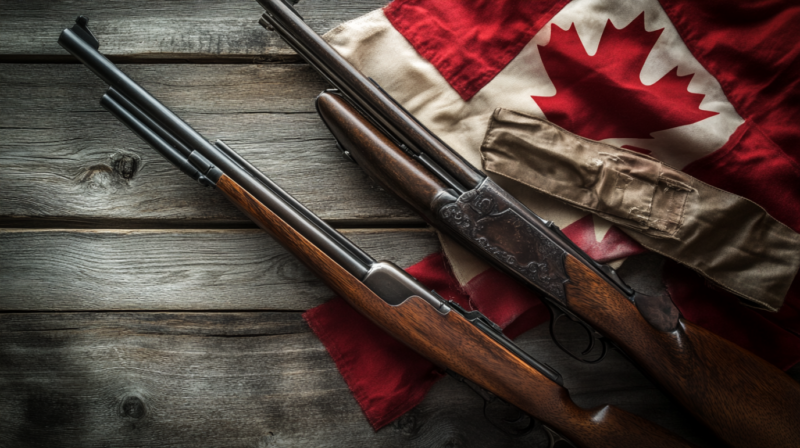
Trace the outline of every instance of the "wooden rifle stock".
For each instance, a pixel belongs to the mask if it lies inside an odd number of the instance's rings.
[[[546,424],[578,446],[587,448],[654,447],[686,447],[690,445],[664,429],[644,419],[612,406],[605,406],[585,411],[572,402],[567,390],[521,360],[454,311],[442,313],[417,296],[411,296],[398,305],[390,305],[330,258],[230,178],[224,175],[215,184],[235,205],[322,278],[326,284],[355,308],[387,332],[436,364],[451,370],[492,392]]]
[[[653,380],[730,445],[740,447],[800,447],[800,385],[786,374],[757,356],[681,318],[666,292],[654,297],[637,294],[629,297],[583,259],[566,252],[562,258],[552,257],[547,263],[562,264],[567,278],[562,306],[601,333],[628,356]],[[442,197],[447,195],[447,187],[379,131],[343,99],[324,92],[317,100],[317,110],[343,149],[374,179],[410,205],[434,227],[463,241],[441,218],[437,210],[441,207]],[[501,263],[493,264],[530,285],[536,285]],[[478,251],[487,260],[494,261]],[[465,244],[474,250],[475,245]]]

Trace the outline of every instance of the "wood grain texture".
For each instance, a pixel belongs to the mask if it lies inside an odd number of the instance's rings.
[[[261,230],[17,230],[0,230],[0,281],[0,310],[243,310],[304,310],[328,300],[333,294],[317,277]],[[386,259],[406,268],[439,249],[438,239],[432,231],[423,229],[391,230],[343,230],[344,234],[377,259]]]
[[[417,410],[377,434],[371,429],[321,343],[313,335],[297,313],[89,313],[0,315],[0,402],[0,446],[9,447],[136,447],[159,446],[186,447],[365,446],[461,446],[474,440],[484,446],[535,446],[541,435],[516,440],[503,436],[482,419],[480,400],[467,389],[450,386],[436,389]]]
[[[566,285],[568,306],[599,332],[606,335],[651,377],[721,438],[732,446],[745,448],[758,447],[800,447],[800,384],[769,363],[737,346],[689,322],[681,320],[674,331],[664,332],[653,328],[639,313],[636,306],[577,259],[568,255],[565,264],[570,280]]]
[[[19,56],[67,56],[54,40],[62,30],[72,25],[76,16],[82,14],[90,18],[89,26],[101,42],[101,50],[106,54],[131,58],[164,59],[238,59],[254,61],[281,59],[295,54],[276,34],[266,31],[256,23],[263,9],[253,0],[234,0],[222,2],[211,0],[197,0],[190,2],[178,0],[143,0],[136,2],[117,0],[98,2],[86,0],[73,0],[53,3],[45,0],[34,0],[23,2],[5,0],[0,3],[4,12],[4,25],[0,31],[0,54]],[[321,33],[341,23],[383,6],[386,2],[382,0],[302,0],[296,7],[312,28]]]
[[[0,446],[21,447],[57,446],[67,448],[170,446],[174,447],[357,446],[418,447],[546,447],[546,440],[540,430],[521,438],[508,437],[484,419],[481,399],[467,388],[448,377],[438,382],[419,406],[379,432],[372,431],[325,350],[296,313],[253,312],[243,313],[202,313],[110,312],[106,313],[42,313],[0,314],[0,414]],[[705,446],[715,446],[699,427],[617,353],[612,352],[603,363],[589,367],[577,365],[551,343],[546,326],[540,326],[517,340],[522,347],[562,371],[573,399],[586,408],[609,402],[647,417]]]
[[[0,221],[21,217],[44,219],[95,220],[133,226],[137,223],[180,222],[247,222],[245,218],[219,194],[198,185],[177,170],[97,104],[106,86],[81,65],[48,65],[4,64],[0,74],[0,120],[4,142],[0,150]],[[122,65],[123,70],[209,139],[222,139],[323,219],[350,222],[421,222],[410,210],[372,183],[358,167],[343,158],[314,110],[313,99],[326,86],[308,66],[222,65]]]

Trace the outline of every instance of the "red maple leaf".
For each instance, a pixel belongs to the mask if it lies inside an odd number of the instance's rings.
[[[677,76],[677,66],[651,86],[644,85],[640,79],[640,73],[647,57],[663,29],[647,32],[644,28],[644,12],[625,27],[618,30],[608,21],[605,27],[595,56],[589,56],[579,38],[573,23],[567,31],[552,25],[550,42],[539,49],[543,63],[556,89],[556,95],[551,97],[532,97],[541,108],[548,120],[582,136],[597,140],[609,138],[649,138],[652,132],[694,123],[718,113],[698,109],[704,94],[689,93],[687,89],[693,75]]]

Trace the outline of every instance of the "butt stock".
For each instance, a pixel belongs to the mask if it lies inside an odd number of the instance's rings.
[[[742,447],[800,447],[800,385],[778,368],[738,346],[706,330],[680,318],[673,330],[662,331],[652,326],[642,315],[639,309],[575,259],[567,258],[566,266],[570,281],[566,286],[570,308],[583,317],[596,329],[607,336],[649,376],[730,445]]]
[[[751,353],[681,318],[666,292],[655,296],[646,296],[620,287],[615,278],[572,250],[552,251],[546,262],[564,270],[565,280],[562,297],[556,296],[518,271],[487,255],[484,247],[467,238],[443,218],[439,210],[451,203],[453,193],[405,152],[390,141],[343,99],[324,92],[317,100],[317,108],[323,120],[349,156],[377,182],[413,207],[417,212],[438,229],[452,236],[496,266],[535,288],[557,309],[562,309],[589,325],[621,350],[654,381],[731,446],[746,448],[759,447],[799,447],[800,441],[800,385],[782,371]]]

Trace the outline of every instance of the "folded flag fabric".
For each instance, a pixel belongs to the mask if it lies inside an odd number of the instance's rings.
[[[796,232],[800,232],[800,153],[796,125],[800,116],[800,62],[798,54],[800,7],[786,1],[745,2],[656,0],[544,0],[397,0],[385,7],[334,29],[325,37],[343,56],[376,81],[418,119],[474,165],[481,166],[479,149],[492,111],[499,106],[546,119],[581,136],[650,155],[709,184],[751,200]],[[326,345],[374,427],[383,426],[419,401],[438,375],[403,350],[387,348],[386,368],[360,369],[373,355],[357,348],[372,339],[379,347],[382,336],[371,330],[352,338],[352,321],[335,327],[336,301],[307,313],[307,320]],[[779,313],[768,314],[742,307],[732,295],[706,289],[700,276],[672,266],[665,277],[673,298],[686,318],[746,347],[785,369],[800,359],[800,282],[795,280]],[[501,177],[492,178],[541,216],[554,221],[591,256],[606,262],[642,252],[644,248],[607,222]],[[443,246],[453,270],[448,281],[453,295],[489,315],[485,307],[517,298],[513,291],[499,298],[492,293],[501,285],[515,284],[509,279],[496,278],[482,263],[445,240]],[[505,314],[501,307],[490,317],[516,328],[520,318],[542,310],[533,305],[527,311]],[[425,282],[423,271],[443,276],[444,262],[426,260],[415,274]],[[518,293],[537,303],[522,287]]]

